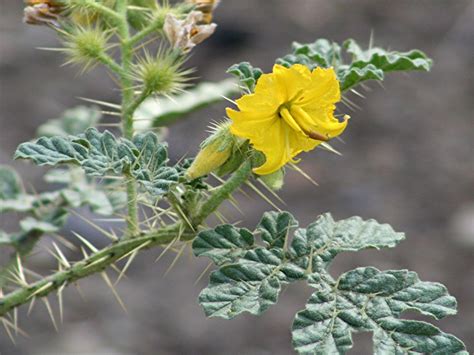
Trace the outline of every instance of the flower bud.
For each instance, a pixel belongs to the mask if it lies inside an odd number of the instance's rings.
[[[229,131],[230,122],[225,122],[217,126],[213,134],[203,142],[201,149],[191,166],[188,169],[186,173],[186,178],[189,180],[193,180],[208,174],[224,165],[231,157],[236,143],[236,138]]]

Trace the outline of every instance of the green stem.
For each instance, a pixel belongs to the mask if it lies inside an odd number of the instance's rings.
[[[215,190],[208,200],[202,205],[199,211],[192,219],[192,225],[196,227],[196,228],[204,222],[206,218],[216,210],[224,201],[228,199],[233,192],[243,183],[248,179],[252,171],[251,163],[248,159],[238,169],[225,183]]]
[[[134,100],[133,81],[130,74],[131,73],[133,56],[133,47],[129,45],[130,32],[127,17],[127,10],[128,0],[117,0],[116,7],[117,12],[121,19],[118,23],[117,27],[118,33],[121,43],[121,65],[120,78],[122,94],[122,129],[124,137],[130,140],[133,138],[134,131],[133,124],[133,116],[134,110],[129,110]],[[127,220],[127,236],[138,235],[139,229],[137,195],[137,188],[136,183],[133,179],[129,179],[126,184],[128,217]]]
[[[132,47],[133,46],[140,42],[144,39],[149,35],[162,29],[164,22],[162,19],[155,19],[154,21],[137,33],[129,39],[129,43]]]
[[[121,18],[118,13],[117,13],[111,9],[99,3],[94,0],[91,0],[87,2],[87,6],[95,10],[105,16],[113,20],[118,22],[121,21]]]
[[[34,297],[44,297],[55,290],[72,283],[77,280],[96,273],[102,272],[106,267],[138,250],[151,248],[158,245],[164,245],[168,244],[178,237],[182,240],[189,240],[194,237],[194,233],[183,232],[184,228],[181,224],[175,224],[156,232],[136,237],[132,239],[123,239],[109,246],[63,270],[57,272],[36,282],[20,288],[8,294],[4,297],[0,299],[0,317],[4,315],[11,310],[29,301]]]
[[[15,308],[30,301],[34,297],[43,297],[56,290],[88,276],[102,271],[119,260],[139,251],[161,245],[166,245],[177,239],[181,241],[191,241],[197,233],[192,230],[186,222],[179,222],[159,230],[137,235],[133,238],[122,239],[63,270],[59,271],[36,282],[20,288],[0,298],[0,317]],[[222,185],[213,192],[208,200],[201,206],[200,210],[193,219],[195,229],[227,199],[239,186],[247,180],[251,173],[251,164],[247,161]]]

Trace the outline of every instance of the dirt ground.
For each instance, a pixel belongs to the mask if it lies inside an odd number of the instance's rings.
[[[372,31],[376,45],[402,50],[419,48],[435,59],[435,65],[430,73],[395,74],[388,77],[382,88],[373,83],[365,99],[351,97],[361,107],[353,112],[342,106],[352,117],[350,126],[336,146],[344,155],[340,157],[319,150],[305,155],[300,166],[320,184],[317,188],[297,173],[290,173],[280,196],[304,226],[322,212],[331,211],[337,219],[357,215],[389,223],[407,234],[407,240],[394,250],[354,253],[340,256],[331,271],[336,275],[357,266],[372,265],[382,269],[408,269],[417,271],[421,279],[442,282],[458,300],[459,314],[436,323],[443,329],[463,339],[470,350],[474,349],[474,71],[474,2],[469,0],[434,1],[343,0],[243,0],[237,1],[223,0],[215,19],[219,25],[217,33],[195,51],[188,65],[198,67],[198,75],[204,80],[219,80],[226,77],[225,69],[234,63],[246,60],[268,71],[276,57],[286,53],[292,41],[307,42],[323,37],[340,41],[350,37],[367,44]],[[0,355],[73,354],[123,355],[228,354],[234,355],[292,354],[289,329],[294,313],[302,308],[311,291],[302,284],[285,289],[279,302],[261,317],[241,316],[231,321],[206,319],[195,298],[206,283],[206,277],[194,284],[208,262],[184,255],[169,274],[163,276],[174,257],[169,255],[154,264],[158,249],[139,256],[118,288],[129,312],[122,311],[100,278],[93,277],[80,283],[84,298],[73,288],[66,290],[64,322],[56,333],[42,304],[38,304],[28,318],[25,307],[20,310],[20,325],[31,337],[18,337],[16,346],[0,331]],[[40,177],[45,170],[10,160],[17,145],[33,137],[36,127],[47,119],[58,116],[64,109],[78,104],[81,96],[116,102],[118,97],[108,76],[101,69],[80,77],[74,68],[60,66],[64,61],[59,55],[34,48],[57,46],[54,34],[44,28],[22,25],[22,1],[0,0],[0,163],[15,165],[26,181],[41,191],[46,188]],[[224,102],[198,113],[171,126],[169,142],[172,159],[195,152],[209,122],[224,117]],[[228,205],[223,212],[232,221],[243,220],[242,225],[253,227],[267,206],[262,200],[238,195],[245,218]],[[73,217],[65,229],[78,231],[101,243],[107,241]],[[370,334],[354,335],[355,347],[351,354],[370,354]],[[43,251],[33,257],[32,263],[41,269],[52,258]],[[0,217],[1,229],[13,229],[11,214]]]

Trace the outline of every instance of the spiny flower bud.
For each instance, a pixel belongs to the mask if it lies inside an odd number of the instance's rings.
[[[134,67],[133,74],[136,80],[141,83],[145,92],[165,95],[166,94],[172,94],[181,91],[186,87],[186,83],[189,79],[189,75],[194,71],[191,69],[185,70],[181,69],[184,60],[174,52],[159,50],[156,56],[152,56],[149,52],[145,51],[144,56],[138,60],[138,62]]]
[[[200,24],[203,19],[203,13],[199,11],[191,11],[184,20],[180,20],[172,14],[168,14],[166,17],[163,29],[172,47],[186,53],[190,51],[193,47],[202,42],[213,34],[217,26],[216,24]]]
[[[206,175],[222,166],[224,164],[230,159],[238,139],[229,132],[230,122],[224,122],[217,125],[212,135],[207,138],[201,145],[201,149],[191,166],[188,169],[186,173],[186,178],[189,180],[193,180],[202,176]]]
[[[84,64],[84,69],[88,69],[92,67],[108,49],[108,40],[111,34],[98,28],[78,26],[71,31],[71,33],[67,33],[66,36],[65,48],[63,50],[70,58],[67,64],[71,63],[76,64]]]

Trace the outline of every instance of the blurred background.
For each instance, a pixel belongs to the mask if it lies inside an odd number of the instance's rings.
[[[216,12],[215,20],[219,25],[216,34],[194,51],[188,66],[196,67],[201,80],[220,80],[226,77],[225,70],[233,63],[247,60],[268,72],[275,58],[288,52],[292,41],[309,42],[321,37],[339,41],[352,37],[367,46],[372,31],[376,45],[398,50],[421,49],[435,60],[432,73],[390,74],[382,87],[373,82],[365,99],[351,97],[361,108],[354,111],[346,110],[353,118],[341,142],[333,142],[344,155],[339,157],[321,150],[306,154],[300,166],[320,184],[317,188],[296,172],[289,172],[281,197],[304,226],[319,214],[330,210],[337,219],[357,215],[389,223],[397,230],[406,232],[407,240],[394,250],[361,252],[340,256],[331,269],[334,275],[358,266],[372,265],[381,269],[404,268],[417,271],[421,279],[445,284],[458,301],[459,314],[436,323],[443,329],[463,339],[469,349],[474,349],[474,3],[469,0],[434,1],[430,0],[360,0],[354,1],[330,0],[224,0]],[[15,346],[0,329],[0,354],[161,354],[292,354],[289,327],[294,314],[303,307],[311,292],[304,284],[293,285],[282,293],[279,303],[260,317],[241,316],[231,321],[206,319],[195,299],[207,281],[207,276],[194,284],[209,262],[183,255],[169,274],[163,275],[175,256],[170,254],[154,264],[160,250],[151,250],[139,256],[118,288],[129,312],[123,312],[100,277],[93,277],[80,282],[83,299],[73,286],[66,291],[64,323],[55,332],[43,304],[38,304],[28,318],[24,306],[20,312],[20,325],[31,337],[18,337]],[[41,51],[34,48],[59,46],[54,33],[46,28],[21,24],[23,1],[0,0],[0,164],[14,165],[25,181],[41,192],[47,188],[42,179],[44,169],[10,160],[17,145],[34,137],[37,126],[50,118],[59,117],[63,110],[81,103],[80,96],[115,102],[118,98],[112,81],[101,68],[80,77],[75,68],[61,66],[64,58],[54,53]],[[171,126],[169,141],[172,160],[196,152],[210,121],[222,119],[226,105],[222,102]],[[262,200],[238,195],[245,218],[229,206],[222,212],[231,220],[253,228],[268,205]],[[103,244],[107,240],[73,217],[66,226]],[[354,335],[355,345],[352,354],[371,354],[370,334]],[[40,246],[30,263],[40,268],[52,258]],[[16,226],[11,215],[0,216],[1,229],[12,229]]]

